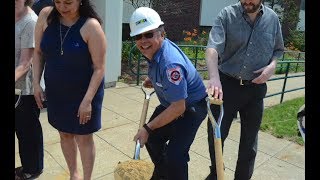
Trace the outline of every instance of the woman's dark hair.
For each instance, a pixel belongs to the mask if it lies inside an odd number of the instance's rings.
[[[93,4],[89,1],[91,0],[80,0],[79,12],[80,16],[84,17],[88,17],[97,19],[100,24],[102,24],[102,20],[99,16],[95,10]],[[54,21],[59,21],[60,14],[57,10],[54,3],[53,9],[48,16],[47,21],[48,25],[49,24]]]

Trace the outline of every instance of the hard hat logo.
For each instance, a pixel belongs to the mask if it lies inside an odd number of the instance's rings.
[[[147,19],[142,19],[138,21],[137,20],[136,25],[138,25],[142,23],[147,22]]]
[[[130,31],[131,29],[130,36],[132,37],[154,29],[158,28],[159,26],[164,24],[161,20],[161,19],[158,13],[154,10],[148,7],[138,7],[133,13],[130,19]]]

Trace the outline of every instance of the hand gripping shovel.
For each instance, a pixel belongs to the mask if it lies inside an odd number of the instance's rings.
[[[136,142],[133,160],[129,160],[124,162],[119,162],[117,166],[114,171],[114,176],[115,180],[148,180],[152,177],[154,167],[153,163],[148,162],[141,160],[140,159],[140,143],[138,139]],[[153,89],[149,88],[144,88],[142,84],[141,88],[144,93],[145,97],[139,125],[139,130],[145,123],[150,99],[151,95],[155,92]],[[149,89],[151,90],[146,90]]]
[[[214,142],[215,154],[216,163],[217,179],[220,180],[224,180],[224,171],[223,158],[222,149],[221,134],[220,129],[221,123],[224,113],[223,105],[223,101],[214,98],[210,95],[208,93],[208,97],[206,99],[207,103],[207,107],[208,115],[212,125],[213,129]],[[210,106],[211,104],[220,105],[220,112],[219,116],[218,121],[215,120],[210,108]]]

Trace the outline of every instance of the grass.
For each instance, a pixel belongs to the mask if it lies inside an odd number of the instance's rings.
[[[299,134],[297,123],[297,113],[299,109],[305,102],[304,96],[299,98],[297,98],[290,100],[286,101],[280,104],[273,106],[269,108],[265,109],[263,118],[262,123],[260,129],[264,132],[270,133],[274,136],[279,138],[283,138],[296,143],[303,145],[304,143],[302,138]]]

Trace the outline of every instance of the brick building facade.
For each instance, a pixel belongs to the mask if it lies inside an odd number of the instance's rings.
[[[184,35],[183,34],[183,30],[191,31],[194,29],[198,29],[199,27],[200,11],[200,0],[167,0],[166,3],[161,3],[153,7],[159,14],[161,16],[162,20],[165,24],[166,34],[167,32],[167,37],[173,41],[178,41],[183,40]]]
[[[194,29],[203,29],[210,30],[210,27],[200,27],[199,23],[200,17],[200,12],[201,0],[167,0],[153,6],[153,7],[159,14],[162,20],[165,24],[165,28],[167,35],[169,39],[175,42],[182,41],[184,37],[183,32],[184,30],[188,31],[192,31]],[[129,24],[125,23],[123,25],[123,40],[131,39],[129,35],[130,31]]]

